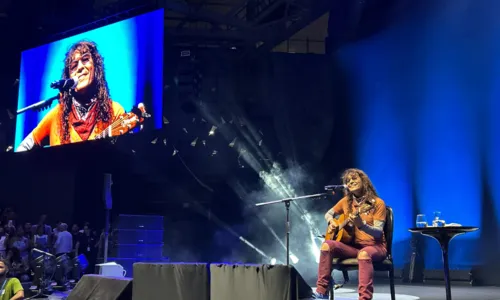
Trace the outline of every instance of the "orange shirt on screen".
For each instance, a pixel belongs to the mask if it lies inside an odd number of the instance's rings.
[[[379,198],[375,198],[374,208],[365,213],[360,214],[361,219],[366,222],[367,225],[374,226],[374,221],[386,221],[386,206],[384,201]],[[354,244],[358,245],[367,246],[371,246],[377,244],[381,244],[386,246],[386,241],[384,233],[380,238],[376,239],[372,236],[360,229],[354,226]],[[348,198],[344,196],[333,208],[335,215],[340,215],[349,213],[348,206]],[[355,212],[355,205],[353,200],[353,206],[350,211]]]
[[[49,111],[32,132],[35,144],[41,145],[45,138],[49,137],[49,143],[51,146],[63,144],[61,143],[62,134],[61,136],[60,116],[62,112],[61,104],[56,104],[58,105]],[[121,115],[125,113],[125,112],[122,106],[116,102],[112,101],[112,105],[113,117],[112,122],[116,120]],[[70,124],[69,129],[69,143],[74,143],[83,141],[82,139],[75,129]],[[96,139],[94,137],[102,131],[101,126],[94,126],[88,140]]]

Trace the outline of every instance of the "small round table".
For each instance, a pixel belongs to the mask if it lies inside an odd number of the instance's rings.
[[[438,241],[441,247],[443,259],[444,267],[444,272],[446,292],[446,300],[451,300],[451,291],[449,275],[448,252],[448,247],[450,242],[455,236],[475,231],[479,229],[478,227],[462,226],[450,226],[446,227],[434,227],[414,228],[410,228],[409,231],[413,233],[420,233],[423,235],[429,236],[433,238]]]

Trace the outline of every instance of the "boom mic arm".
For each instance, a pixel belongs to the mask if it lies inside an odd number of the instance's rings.
[[[17,111],[17,114],[20,114],[25,112],[29,110],[37,111],[41,111],[48,108],[52,105],[52,102],[60,97],[61,96],[57,95],[55,96],[45,100],[43,100],[28,106]]]

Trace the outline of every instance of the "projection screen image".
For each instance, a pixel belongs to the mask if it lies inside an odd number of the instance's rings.
[[[54,146],[112,137],[131,132],[161,128],[162,124],[163,78],[163,21],[164,13],[162,9],[112,24],[22,52],[17,115],[15,131],[15,151],[20,152],[42,147]]]

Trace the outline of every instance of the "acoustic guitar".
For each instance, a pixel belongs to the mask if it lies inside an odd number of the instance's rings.
[[[142,116],[140,118],[136,113],[130,112],[121,115],[111,124],[105,129],[100,133],[95,136],[95,139],[100,139],[122,135],[128,132],[133,129],[139,124],[143,123],[144,119]],[[148,115],[145,110],[144,106],[141,102],[138,106],[138,108],[143,115]]]
[[[347,214],[343,214],[337,219],[333,219],[332,222],[335,222],[337,226],[335,230],[331,230],[328,226],[325,236],[325,240],[333,240],[341,242],[345,244],[349,244],[352,242],[353,234],[353,226],[351,220]],[[361,214],[369,211],[374,208],[373,203],[364,203],[354,214],[355,217]]]

